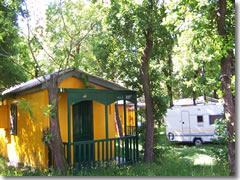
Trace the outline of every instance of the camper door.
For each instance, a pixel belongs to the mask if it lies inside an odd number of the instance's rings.
[[[187,111],[182,111],[181,115],[182,121],[181,119],[182,125],[182,129],[183,141],[190,141],[191,139],[190,123],[190,121],[189,112]]]

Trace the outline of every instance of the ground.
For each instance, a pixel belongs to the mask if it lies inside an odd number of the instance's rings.
[[[214,143],[210,144],[204,144],[197,147],[191,144],[183,144],[168,142],[166,140],[165,133],[160,133],[155,137],[160,140],[154,151],[155,155],[154,162],[150,164],[148,164],[141,162],[132,165],[118,166],[114,163],[102,168],[87,170],[78,171],[70,170],[64,175],[73,176],[71,175],[86,176],[229,176],[229,169],[228,164],[226,159],[227,155],[227,150],[226,145]],[[0,160],[0,175],[3,176],[46,176],[50,176],[63,175],[52,168],[47,171],[41,171],[29,168],[17,168],[7,166],[7,160],[3,156]],[[142,156],[139,158],[142,158],[143,154],[139,154]]]

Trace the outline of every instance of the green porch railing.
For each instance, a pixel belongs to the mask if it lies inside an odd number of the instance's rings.
[[[128,163],[133,163],[137,161],[138,161],[138,149],[136,140],[136,136],[129,135],[129,136],[122,137],[118,138],[111,138],[107,140],[106,139],[96,140],[85,141],[75,142],[70,143],[71,148],[68,147],[69,143],[65,142],[63,143],[64,147],[65,154],[67,161],[72,163],[70,165],[77,169],[88,167],[88,168],[101,166],[101,164],[110,162],[115,161],[117,165],[118,164],[120,165]],[[69,153],[67,152],[70,148],[72,152],[73,152],[70,158],[68,155]]]

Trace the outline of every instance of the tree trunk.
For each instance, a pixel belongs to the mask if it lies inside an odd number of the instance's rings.
[[[168,94],[169,95],[170,107],[174,106],[173,105],[173,97],[172,84],[172,80],[171,76],[172,78],[173,68],[172,58],[172,54],[170,51],[168,54],[168,69],[169,67],[168,73],[168,77],[169,77],[171,78],[167,84]]]
[[[118,133],[119,131],[119,136],[122,137],[123,135],[123,131],[122,126],[119,115],[118,105],[116,102],[115,107],[115,118],[117,123]]]
[[[193,105],[196,105],[196,99],[197,98],[193,97]]]
[[[144,155],[144,161],[149,163],[153,161],[153,143],[154,127],[154,123],[153,106],[152,93],[150,84],[149,69],[149,61],[152,50],[153,43],[152,34],[152,30],[148,29],[147,33],[145,35],[146,41],[145,48],[143,54],[141,58],[141,68],[140,72],[142,81],[146,106],[146,128],[145,145],[144,150],[145,148]]]
[[[207,99],[206,93],[203,94],[204,99],[204,103],[206,103]]]
[[[213,93],[213,98],[218,99],[217,92],[217,90],[214,90]]]
[[[173,107],[174,103],[173,105],[173,97],[172,86],[171,85],[167,85],[168,93],[169,99],[169,103],[170,107]]]
[[[228,140],[229,163],[230,169],[230,175],[235,175],[235,142],[233,142],[233,138],[235,135],[235,108],[232,95],[231,80],[231,59],[229,58],[222,58],[221,63],[221,79],[222,89],[224,93],[223,97],[224,103],[224,111],[227,122]]]
[[[56,168],[63,172],[65,172],[67,168],[67,164],[65,159],[63,145],[61,137],[59,124],[58,111],[58,80],[57,75],[51,75],[48,85],[48,90],[49,104],[53,106],[54,107],[51,111],[49,115],[50,117],[50,132],[54,137],[50,142],[50,147],[53,153],[56,165]]]
[[[235,107],[232,94],[231,82],[232,74],[232,59],[231,61],[232,55],[232,50],[228,51],[228,56],[221,59],[221,85],[223,93],[224,107],[224,111],[227,122],[228,146],[228,152],[230,171],[230,175],[234,176],[236,174],[235,159],[235,142],[233,141],[233,137],[235,137]],[[226,5],[226,0],[220,0],[218,1],[219,5],[217,15],[218,16],[217,20],[218,26],[218,31],[219,35],[223,36],[223,37],[227,35],[225,30],[226,24],[225,18],[226,14],[226,9],[227,3]]]

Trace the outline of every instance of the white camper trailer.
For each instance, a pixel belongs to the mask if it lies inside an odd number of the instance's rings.
[[[224,111],[223,106],[219,104],[200,104],[193,106],[174,106],[170,109],[168,109],[165,120],[166,130],[167,139],[170,141],[183,142],[191,142],[196,145],[200,145],[203,143],[212,141],[212,139],[218,139],[215,133],[215,127],[214,123],[215,119],[219,119],[222,118]]]

